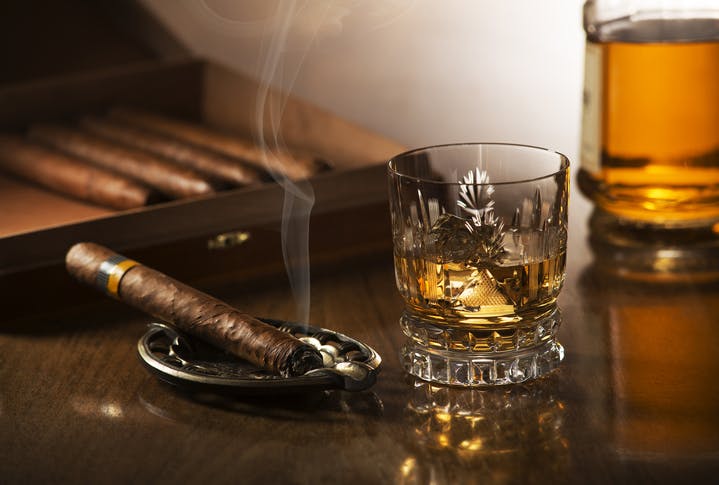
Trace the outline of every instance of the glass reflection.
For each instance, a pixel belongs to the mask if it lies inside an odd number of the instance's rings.
[[[601,314],[610,348],[611,399],[609,405],[611,441],[614,449],[624,458],[682,457],[694,460],[705,458],[716,459],[719,454],[719,382],[715,377],[719,371],[719,361],[716,357],[716,347],[719,340],[719,284],[652,284],[644,282],[622,281],[601,271],[603,262],[600,254],[595,264],[583,276],[583,293],[586,301],[595,300],[587,307]],[[596,295],[603,295],[601,301],[596,301]]]
[[[698,282],[719,282],[719,232],[715,229],[718,226],[678,230],[650,228],[627,225],[600,210],[594,210],[589,220],[590,232],[589,242],[602,271],[617,278],[655,283],[692,284]]]
[[[565,405],[557,396],[557,375],[555,374],[530,384],[510,386],[492,389],[465,389],[440,387],[418,380],[413,381],[413,392],[405,414],[410,433],[408,446],[412,453],[403,461],[398,472],[398,482],[404,484],[443,483],[474,483],[481,476],[483,482],[513,483],[526,481],[532,476],[547,476],[559,473],[568,466],[568,442],[563,432]]]

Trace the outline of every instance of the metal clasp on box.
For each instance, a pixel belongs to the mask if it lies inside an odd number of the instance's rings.
[[[237,246],[247,241],[250,237],[250,232],[242,230],[238,230],[236,231],[232,231],[219,234],[212,238],[208,239],[207,244],[208,249],[212,250],[221,249],[225,249]]]

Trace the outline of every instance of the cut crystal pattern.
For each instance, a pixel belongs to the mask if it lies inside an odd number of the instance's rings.
[[[458,207],[470,216],[471,223],[467,224],[473,234],[476,244],[473,249],[472,260],[477,261],[493,261],[498,262],[505,253],[504,244],[504,222],[494,214],[494,202],[492,195],[496,189],[489,182],[489,177],[487,172],[477,168],[467,173],[463,178],[459,188],[459,196],[457,202]]]
[[[404,334],[418,344],[423,346],[440,349],[465,350],[469,352],[506,352],[527,349],[546,343],[555,338],[561,321],[561,312],[557,308],[550,314],[537,320],[510,322],[503,324],[494,324],[489,328],[475,328],[471,326],[449,325],[444,322],[426,320],[405,312],[399,321]]]
[[[551,341],[519,353],[498,354],[493,358],[482,354],[443,352],[416,346],[409,341],[402,349],[403,361],[407,372],[421,379],[442,384],[468,387],[490,385],[516,384],[537,378],[554,370],[564,358],[564,349],[557,341]]]

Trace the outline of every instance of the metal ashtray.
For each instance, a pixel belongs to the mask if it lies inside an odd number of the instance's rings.
[[[336,389],[359,391],[372,387],[380,370],[381,357],[370,347],[350,337],[334,331],[302,324],[278,320],[259,318],[264,322],[291,334],[318,349],[323,357],[324,367],[312,370],[301,376],[287,378],[270,373],[236,357],[162,323],[151,323],[147,331],[138,342],[138,355],[145,366],[161,380],[184,390],[232,394],[268,394],[302,392],[313,390]]]

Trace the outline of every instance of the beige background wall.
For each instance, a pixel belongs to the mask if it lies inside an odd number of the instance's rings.
[[[229,65],[259,79],[267,79],[320,106],[410,146],[461,141],[506,141],[539,145],[563,151],[576,162],[580,129],[583,44],[581,21],[581,0],[363,0],[142,0],[195,54]]]

